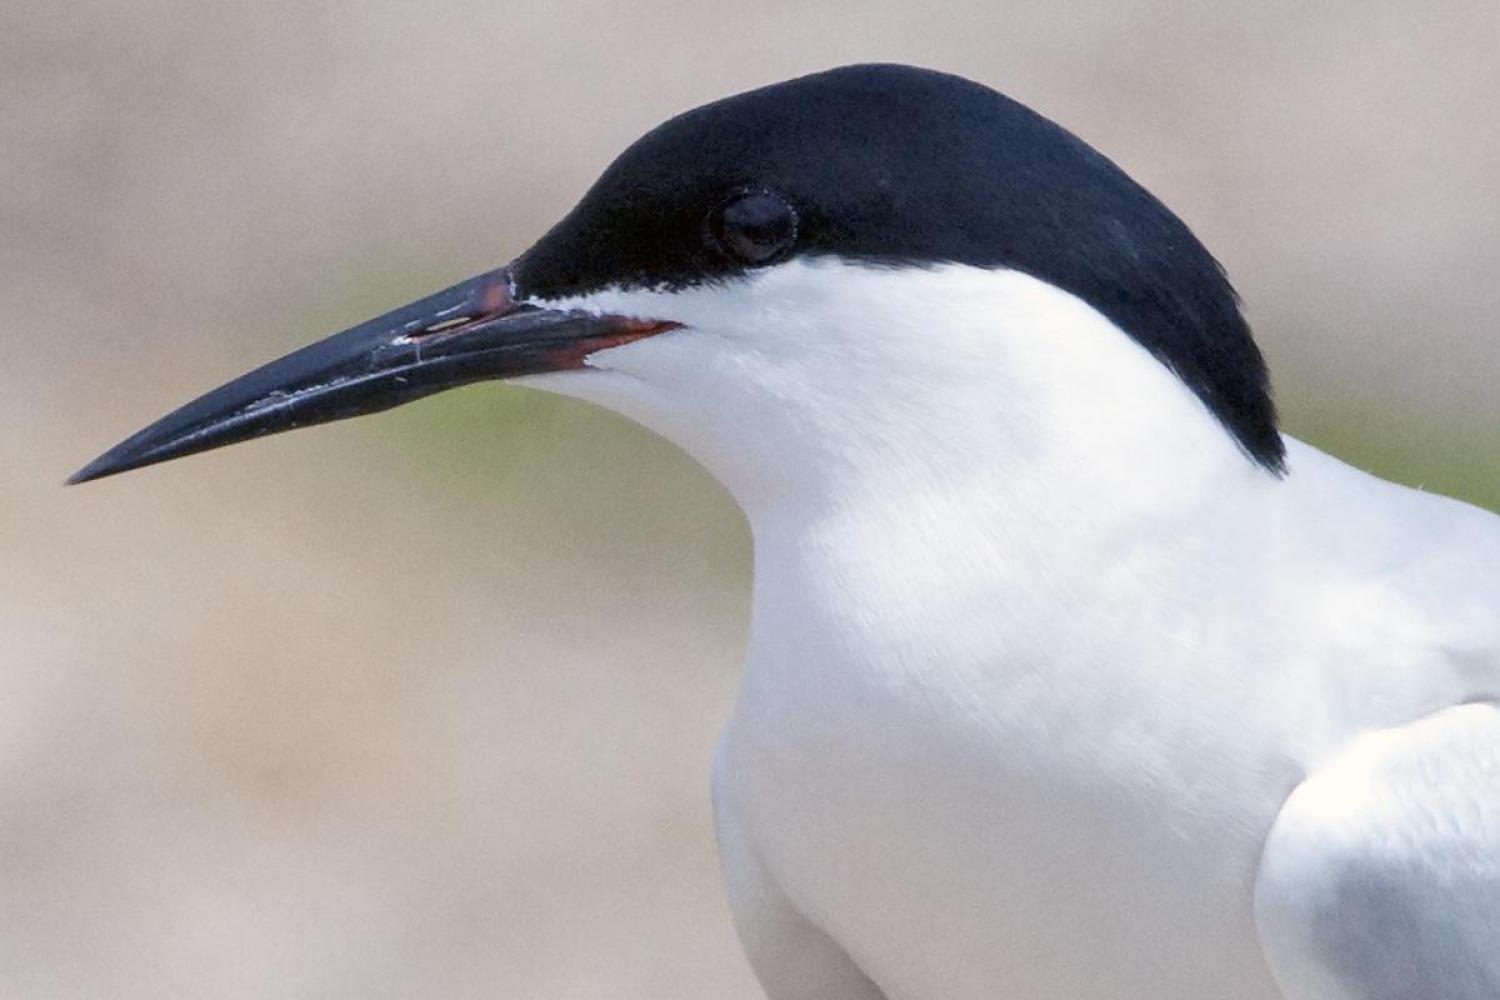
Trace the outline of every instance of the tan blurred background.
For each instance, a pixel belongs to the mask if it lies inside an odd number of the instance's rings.
[[[747,532],[725,494],[673,448],[601,412],[514,388],[479,387],[350,424],[260,442],[73,490],[59,484],[89,457],[189,397],[303,342],[510,259],[562,214],[621,146],[668,114],[739,89],[844,62],[887,58],[944,68],[996,85],[1071,127],[1115,158],[1183,215],[1230,268],[1270,358],[1290,430],[1398,479],[1500,505],[1500,5],[1477,3],[955,3],[198,3],[11,0],[0,15],[0,751],[0,997],[753,998],[717,883],[707,789],[708,759],[736,685],[749,577]]]

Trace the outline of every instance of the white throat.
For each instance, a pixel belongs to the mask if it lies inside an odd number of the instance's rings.
[[[645,425],[687,450],[729,488],[759,536],[774,524],[809,523],[852,510],[957,511],[988,516],[1031,533],[1076,532],[1080,521],[1161,512],[1197,502],[1210,484],[1272,478],[1248,459],[1192,392],[1159,361],[1085,302],[1021,272],[951,264],[931,267],[877,267],[824,258],[769,267],[746,279],[678,291],[614,289],[545,304],[677,321],[683,329],[594,354],[586,370],[531,377],[528,383],[603,405]]]

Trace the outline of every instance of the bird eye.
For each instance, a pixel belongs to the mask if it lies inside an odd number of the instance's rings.
[[[738,193],[720,204],[707,220],[709,234],[714,244],[729,257],[747,264],[760,264],[771,260],[796,242],[798,228],[798,214],[786,198],[775,192],[763,189]]]

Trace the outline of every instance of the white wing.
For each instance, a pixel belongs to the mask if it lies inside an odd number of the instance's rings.
[[[1495,1000],[1500,997],[1500,705],[1477,703],[1452,707],[1400,727],[1364,735],[1298,787],[1285,804],[1267,841],[1256,885],[1256,919],[1263,947],[1278,982],[1289,1000]]]

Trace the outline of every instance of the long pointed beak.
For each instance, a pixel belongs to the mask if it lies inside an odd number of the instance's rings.
[[[469,280],[289,354],[209,392],[120,443],[77,472],[67,482],[79,483],[256,437],[387,409],[440,391],[478,381],[582,367],[587,355],[662,332],[677,324],[541,308],[516,302],[510,270],[500,269]]]

